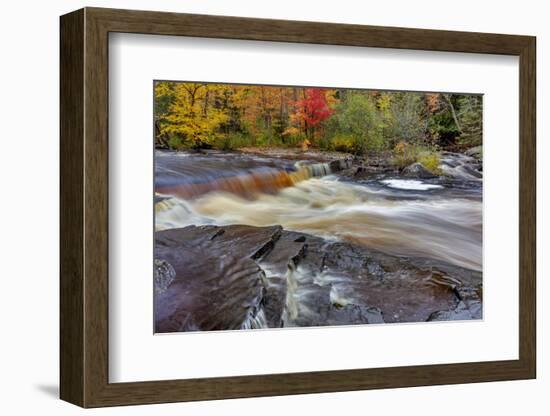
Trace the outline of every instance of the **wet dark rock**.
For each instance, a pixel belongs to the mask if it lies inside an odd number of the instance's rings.
[[[274,242],[281,236],[282,228],[278,226],[257,228],[252,234],[248,227],[240,227],[191,226],[180,229],[173,229],[155,233],[155,261],[169,264],[175,272],[174,280],[155,297],[155,327],[157,332],[173,332],[195,330],[237,329],[257,326],[262,318],[266,284],[264,272],[253,259],[257,259],[272,249]],[[234,248],[238,241],[238,251]]]
[[[159,259],[154,259],[154,281],[155,291],[159,293],[164,292],[173,281],[176,275],[176,273],[174,269],[167,261]]]
[[[333,160],[329,162],[329,166],[332,172],[338,172],[343,170],[348,169],[352,166],[352,159],[346,158],[348,159],[341,159]]]
[[[367,320],[369,324],[375,324],[384,323],[382,312],[379,308],[373,307],[369,307],[371,308],[367,308],[366,313]]]
[[[430,315],[427,321],[440,321],[463,320],[467,320],[478,319],[480,318],[475,318],[470,310],[464,302],[459,302],[455,309],[444,311],[437,311]]]
[[[460,165],[461,164],[459,160],[458,159],[454,159],[448,158],[450,159],[442,159],[441,162],[442,165],[454,168]]]
[[[225,227],[211,226],[206,226],[189,226],[184,228],[164,230],[155,234],[155,241],[156,249],[162,251],[162,248],[190,248],[198,250],[212,250],[212,248],[223,253],[232,253],[238,250],[238,255],[243,257],[258,258],[270,250],[274,243],[282,234],[282,226],[260,227],[256,228],[254,233],[250,232],[251,227],[243,226],[229,226]],[[239,246],[234,247],[237,241]]]
[[[436,175],[419,162],[416,162],[404,168],[401,173],[404,177],[426,179],[438,177]]]
[[[171,251],[165,249],[155,254],[171,265],[177,274],[165,291],[155,293],[155,332],[174,332],[200,330],[222,330],[254,327],[253,321],[261,311],[265,290],[263,271],[253,260],[229,254],[213,253],[194,250],[189,247],[180,246]]]
[[[464,152],[465,155],[474,157],[478,159],[481,159],[482,157],[482,146],[477,146],[469,149]]]
[[[283,230],[280,226],[258,227],[233,225],[229,226],[194,226],[157,232],[155,256],[155,284],[161,288],[155,295],[155,319],[157,332],[299,326],[315,326],[427,321],[432,320],[480,319],[482,315],[481,273],[428,259],[393,256],[351,243],[329,241],[303,233]]]
[[[454,180],[473,181],[478,181],[482,179],[483,175],[482,173],[483,169],[481,159],[464,153],[441,152],[440,168],[445,176]]]
[[[468,309],[473,319],[482,319],[482,288],[480,283],[477,287],[475,287],[464,285],[457,287],[456,292],[457,295],[466,308]]]
[[[327,322],[325,325],[359,324],[377,324],[384,323],[384,321],[381,310],[375,307],[367,307],[353,304],[349,304],[344,306],[330,308],[327,318]]]
[[[483,176],[478,170],[480,167],[480,165],[476,165],[463,165],[462,168],[464,172],[474,177],[478,178],[482,178]]]
[[[366,165],[368,166],[361,166],[357,167],[355,171],[353,176],[356,178],[363,178],[370,177],[374,175],[378,175],[383,173],[387,173],[389,169],[379,167],[377,166],[370,166]]]
[[[270,279],[268,287],[266,291],[264,302],[264,310],[267,328],[278,328],[283,327],[284,323],[282,319],[286,303],[286,280],[283,285],[282,281],[277,281],[273,279]]]
[[[398,173],[398,169],[393,165],[388,162],[377,160],[379,161],[354,161],[350,167],[339,172],[340,176],[351,179],[366,179],[368,178],[386,175],[394,175]]]

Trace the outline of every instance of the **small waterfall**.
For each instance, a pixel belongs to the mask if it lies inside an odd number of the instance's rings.
[[[273,169],[254,171],[227,177],[221,177],[207,182],[193,183],[186,183],[175,185],[157,187],[156,192],[163,195],[170,195],[185,199],[192,199],[212,191],[221,191],[247,197],[251,197],[259,193],[263,193],[272,194],[284,188],[291,187],[302,181],[315,177],[321,177],[331,174],[331,168],[329,163],[305,164],[297,163],[294,171],[277,170]]]
[[[246,319],[241,326],[241,329],[259,329],[268,328],[267,320],[263,309],[259,309],[255,314],[249,314]]]
[[[285,308],[284,308],[282,320],[287,323],[293,321],[297,318],[298,314],[298,302],[296,298],[296,292],[298,288],[298,282],[295,275],[296,273],[296,267],[292,262],[288,264],[288,269],[286,277],[286,282],[287,286]]]

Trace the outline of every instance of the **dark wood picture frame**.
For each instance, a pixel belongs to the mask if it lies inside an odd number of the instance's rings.
[[[91,407],[341,391],[525,379],[536,378],[536,278],[535,271],[536,233],[535,120],[536,92],[536,41],[534,37],[523,36],[366,26],[108,9],[86,8],[61,16],[60,57],[61,73],[60,112],[61,152],[60,275],[60,395],[63,400],[85,407]],[[287,42],[511,55],[519,56],[520,74],[519,112],[520,116],[519,257],[519,359],[515,360],[281,374],[123,383],[109,383],[108,374],[108,60],[108,36],[110,32]]]

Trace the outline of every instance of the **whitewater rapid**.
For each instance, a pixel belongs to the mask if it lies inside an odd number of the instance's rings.
[[[172,196],[157,203],[155,209],[155,229],[160,230],[195,225],[213,224],[217,225],[240,224],[256,226],[282,225],[284,229],[303,232],[328,239],[349,241],[396,255],[433,258],[473,270],[482,270],[482,200],[433,194],[422,196],[427,191],[436,191],[443,186],[426,184],[421,181],[411,181],[395,179],[390,183],[380,181],[380,186],[347,182],[333,175],[318,178],[313,177],[284,188],[275,193],[258,193],[252,198],[229,192],[214,190],[194,199],[185,199]],[[403,190],[417,192],[412,195],[400,194]]]

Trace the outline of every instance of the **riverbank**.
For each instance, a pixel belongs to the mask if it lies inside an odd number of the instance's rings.
[[[305,160],[325,162],[345,161],[347,170],[343,168],[342,176],[354,178],[362,178],[374,175],[401,175],[405,177],[413,177],[427,179],[439,176],[474,181],[482,179],[482,147],[478,146],[461,153],[447,151],[433,152],[437,161],[437,168],[426,166],[416,161],[403,162],[395,152],[384,152],[361,156],[354,155],[350,153],[312,149],[301,151],[290,148],[269,148],[247,147],[238,149],[235,153],[248,154],[263,157],[280,158],[292,160]]]

